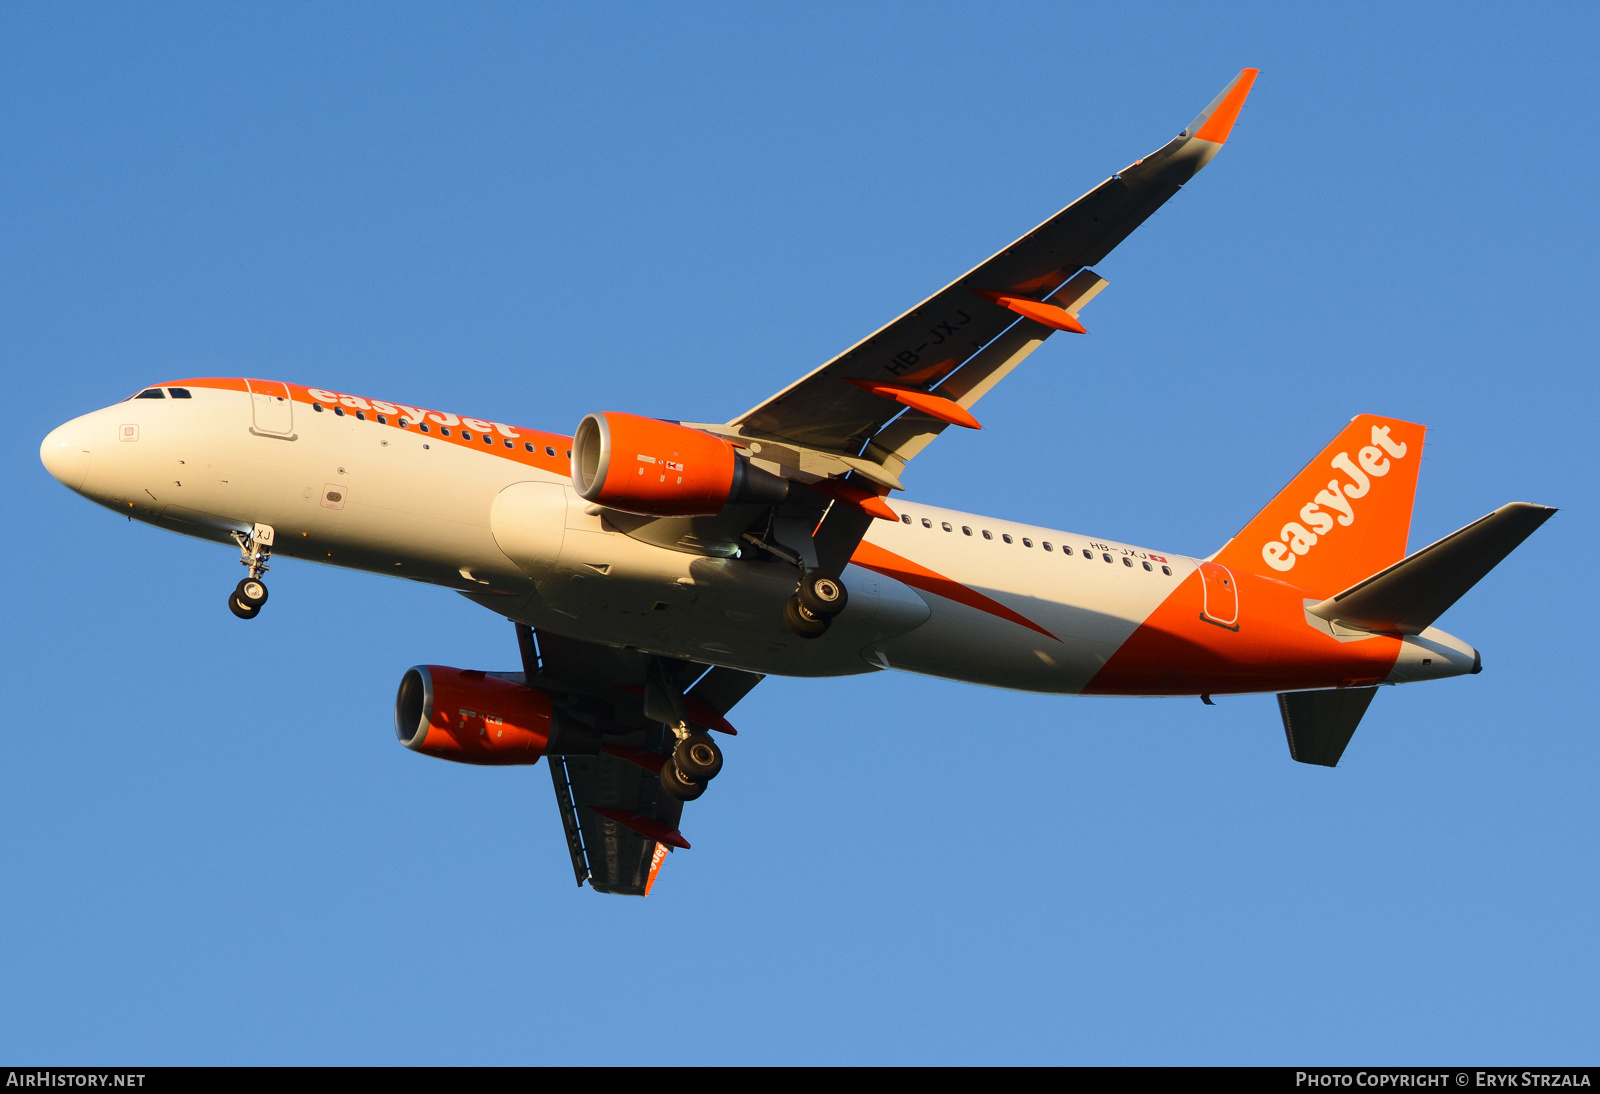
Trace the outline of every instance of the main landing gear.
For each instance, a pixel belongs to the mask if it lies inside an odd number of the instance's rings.
[[[648,718],[664,723],[676,739],[671,753],[664,757],[660,773],[661,787],[666,794],[680,801],[693,801],[704,793],[708,783],[719,774],[723,766],[723,753],[706,729],[689,721],[689,712],[697,708],[693,700],[686,700],[673,679],[657,665],[652,667],[645,686],[644,714]],[[701,710],[701,717],[715,717],[715,709]]]
[[[270,568],[268,564],[274,539],[274,531],[271,526],[256,523],[250,533],[234,531],[231,535],[239,545],[241,552],[241,564],[247,566],[248,576],[239,582],[234,591],[229,594],[228,609],[239,619],[254,619],[268,599],[268,590],[261,576]]]
[[[680,801],[693,801],[704,793],[707,785],[722,769],[723,757],[720,749],[709,734],[696,730],[683,734],[660,772],[662,788],[670,796]]]
[[[784,605],[784,622],[796,634],[805,638],[817,638],[826,632],[833,617],[843,611],[849,601],[847,592],[840,579],[815,571],[808,571],[803,574],[795,594]]]
[[[767,534],[746,532],[742,538],[766,552],[797,567],[801,575],[795,594],[786,601],[783,611],[784,622],[795,635],[809,639],[818,638],[828,630],[832,617],[842,612],[848,603],[847,592],[840,578],[818,571],[807,569],[805,561],[791,550],[775,542],[771,536],[770,527]]]

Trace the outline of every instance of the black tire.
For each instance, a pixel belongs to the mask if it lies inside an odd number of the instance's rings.
[[[234,595],[243,604],[259,609],[268,599],[268,590],[264,583],[258,579],[248,577],[237,584]]]
[[[837,578],[818,572],[809,572],[801,580],[797,592],[801,605],[815,615],[827,617],[842,613],[848,602],[848,593],[842,582]]]
[[[238,618],[247,620],[255,618],[260,613],[260,608],[251,606],[241,601],[235,593],[230,593],[228,597],[229,610]]]
[[[674,762],[670,760],[661,769],[660,780],[663,791],[669,796],[679,801],[687,802],[695,800],[705,792],[705,784],[685,780],[678,771]]]
[[[798,594],[786,600],[784,611],[784,621],[791,631],[803,638],[812,639],[819,637],[826,632],[831,621],[829,617],[809,611],[800,601]]]
[[[693,733],[676,743],[670,766],[674,766],[686,779],[703,784],[709,782],[722,770],[723,756],[720,749],[710,735],[705,733]]]

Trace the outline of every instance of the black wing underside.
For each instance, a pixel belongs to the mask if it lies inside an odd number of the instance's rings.
[[[646,896],[668,846],[636,830],[653,822],[675,832],[679,827],[684,804],[663,792],[658,772],[676,740],[663,722],[650,718],[643,692],[652,676],[724,714],[763,678],[760,674],[656,657],[567,638],[518,626],[525,669],[522,679],[557,696],[558,727],[546,754],[564,833],[578,885],[588,882],[597,892]],[[608,812],[634,818],[631,826]]]

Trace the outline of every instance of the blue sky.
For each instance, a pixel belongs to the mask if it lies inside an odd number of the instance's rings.
[[[0,531],[7,706],[0,783],[0,1058],[58,1063],[1573,1062],[1593,1059],[1600,1036],[1593,625],[1596,14],[1588,5],[1340,5],[1313,16],[1279,6],[615,5],[600,9],[483,5],[7,6],[0,14],[0,357],[15,415],[2,443],[13,497]],[[274,568],[271,608],[247,626],[223,608],[238,567],[225,550],[117,519],[58,486],[36,460],[49,428],[152,382],[190,375],[266,375],[568,431],[591,410],[725,420],[809,370],[1172,135],[1245,65],[1263,73],[1225,153],[1099,268],[1112,284],[1085,313],[1089,337],[1055,339],[983,404],[984,432],[942,438],[906,475],[916,499],[1203,556],[1224,541],[1356,412],[1384,413],[1431,426],[1411,538],[1419,546],[1512,499],[1564,510],[1440,621],[1483,651],[1483,675],[1382,692],[1336,771],[1291,763],[1271,695],[1199,701],[1044,698],[887,673],[836,681],[768,680],[737,709],[726,773],[683,821],[694,850],[673,855],[647,902],[574,890],[545,771],[468,769],[409,754],[392,737],[391,697],[410,664],[515,667],[511,626],[446,591],[287,561]]]

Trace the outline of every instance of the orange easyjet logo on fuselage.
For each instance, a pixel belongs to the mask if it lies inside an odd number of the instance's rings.
[[[1341,451],[1329,461],[1329,466],[1347,476],[1352,481],[1342,482],[1336,477],[1299,510],[1300,520],[1287,522],[1282,526],[1279,539],[1266,541],[1261,548],[1262,559],[1274,570],[1285,573],[1294,567],[1298,556],[1304,556],[1337,526],[1348,527],[1356,522],[1356,508],[1353,502],[1367,496],[1373,479],[1385,477],[1392,468],[1390,457],[1397,461],[1407,456],[1408,445],[1390,438],[1390,426],[1371,427],[1372,444],[1361,448],[1353,462],[1347,451]]]

